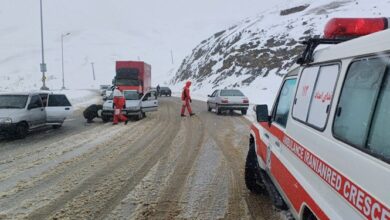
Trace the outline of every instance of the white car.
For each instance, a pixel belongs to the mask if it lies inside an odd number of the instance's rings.
[[[215,90],[212,94],[207,97],[209,97],[207,101],[207,107],[208,111],[212,111],[213,108],[217,112],[215,113],[220,114],[224,111],[228,110],[232,112],[232,111],[237,110],[241,111],[242,114],[245,115],[247,114],[247,110],[249,106],[249,100],[240,90],[234,89],[223,89],[221,90]]]
[[[66,95],[62,94],[45,93],[41,92],[42,93],[6,93],[0,94],[0,133],[9,136],[14,136],[20,138],[25,138],[29,131],[38,128],[49,125],[55,128],[60,128],[67,117],[73,114],[73,108]]]
[[[115,89],[115,86],[112,86],[108,87],[105,91],[103,95],[103,100],[107,100],[112,94],[114,89]]]
[[[144,117],[146,112],[150,112],[157,111],[158,107],[157,92],[155,91],[150,91],[143,95],[139,95],[138,91],[132,90],[125,90],[123,92],[126,100],[126,104],[123,110],[123,114],[127,116],[135,116],[138,121]],[[108,98],[103,105],[103,109],[101,117],[104,122],[108,122],[112,118],[114,113],[113,102],[113,93]]]
[[[100,90],[101,96],[107,95],[106,94],[106,90],[112,86],[110,85],[100,85]]]

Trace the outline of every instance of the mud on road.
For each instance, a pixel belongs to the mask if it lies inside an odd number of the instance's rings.
[[[21,141],[0,141],[0,219],[268,219],[282,219],[282,214],[274,209],[267,197],[250,193],[245,187],[243,173],[248,144],[249,122],[239,115],[219,116],[206,110],[205,103],[194,101],[193,106],[197,116],[181,118],[179,113],[180,103],[177,99],[161,99],[159,111],[148,115],[144,120],[123,125],[114,126],[109,123],[96,122],[90,125],[75,122],[69,126],[75,128],[69,129],[65,123],[63,130],[33,134]]]

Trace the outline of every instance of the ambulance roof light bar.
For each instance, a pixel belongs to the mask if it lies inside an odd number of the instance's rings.
[[[324,32],[324,37],[327,39],[345,39],[345,38],[349,39],[367,35],[380,31],[384,30],[388,28],[388,18],[333,18],[326,24]]]
[[[306,48],[301,57],[296,62],[301,65],[306,64],[313,62],[313,55],[314,51],[318,45],[323,44],[336,44],[358,37],[371,34],[380,31],[384,30],[389,28],[389,18],[334,18],[329,21],[325,27],[324,32],[324,38],[314,39],[310,39],[301,43],[306,45]]]

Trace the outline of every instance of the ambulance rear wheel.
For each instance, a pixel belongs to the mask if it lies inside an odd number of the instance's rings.
[[[260,194],[265,192],[264,186],[260,185],[261,181],[262,182],[260,174],[260,168],[258,164],[255,148],[255,145],[253,141],[251,141],[249,148],[248,154],[246,159],[245,170],[245,183],[247,188],[252,192],[257,193],[255,194]]]

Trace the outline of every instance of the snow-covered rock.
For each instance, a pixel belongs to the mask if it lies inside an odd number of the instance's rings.
[[[261,103],[272,104],[283,75],[294,63],[305,47],[299,43],[310,37],[321,36],[326,22],[334,17],[389,17],[388,11],[390,7],[390,1],[386,0],[381,1],[361,0],[340,0],[336,1],[320,0],[299,0],[279,5],[256,16],[245,20],[225,30],[219,32],[202,42],[193,50],[192,54],[186,57],[175,76],[171,79],[171,83],[177,90],[188,80],[193,81],[195,94],[209,94],[216,88],[240,88],[250,99],[251,103]]]

